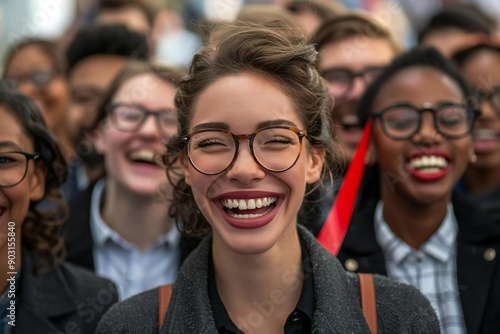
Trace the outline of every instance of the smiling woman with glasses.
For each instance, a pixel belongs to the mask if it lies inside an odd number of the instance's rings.
[[[181,247],[181,238],[174,221],[169,215],[171,187],[165,176],[166,172],[160,158],[166,153],[164,143],[178,131],[177,115],[174,106],[176,87],[184,74],[182,70],[141,62],[128,62],[118,74],[103,97],[97,110],[97,116],[88,139],[94,143],[96,151],[104,158],[105,174],[70,202],[71,213],[68,219],[69,228],[66,237],[68,260],[93,270],[100,276],[111,278],[118,286],[120,298],[124,299],[150,288],[174,281],[181,262],[189,252],[189,247]]]
[[[0,333],[44,333],[65,331],[69,326],[82,333],[93,333],[101,316],[117,299],[116,287],[109,281],[99,278],[88,271],[63,262],[65,255],[65,249],[61,234],[64,227],[62,219],[67,207],[62,202],[59,188],[66,178],[65,162],[55,140],[48,130],[40,112],[33,102],[25,96],[0,88],[0,283]],[[82,317],[78,305],[85,305],[86,299],[105,295],[107,302],[100,305],[99,309],[94,309],[92,319]],[[15,311],[11,312],[12,305],[16,306]]]
[[[497,255],[500,250],[500,225],[495,225],[483,211],[455,188],[469,164],[475,161],[472,130],[481,113],[468,103],[472,92],[458,70],[434,48],[412,49],[397,58],[368,88],[358,107],[358,114],[362,123],[371,128],[370,144],[375,152],[377,161],[375,165],[367,168],[346,236],[338,255],[347,270],[377,273],[416,287],[427,297],[438,314],[442,333],[489,333],[500,332],[500,262]]]
[[[298,213],[304,200],[304,195],[319,185],[324,177],[331,176],[333,166],[338,164],[338,151],[330,132],[328,87],[315,68],[316,52],[299,31],[278,22],[261,25],[238,23],[219,26],[212,34],[209,42],[194,58],[189,75],[179,86],[175,100],[180,132],[168,141],[166,157],[167,173],[174,188],[171,213],[178,218],[179,226],[186,236],[203,236],[203,241],[182,266],[173,288],[169,305],[163,303],[156,288],[127,300],[113,308],[101,322],[98,333],[286,333],[370,333],[369,327],[362,314],[357,276],[346,274],[337,259],[320,246],[314,237],[298,221]],[[376,276],[378,328],[393,333],[438,333],[438,324],[434,312],[426,299],[414,289]],[[172,172],[179,163],[182,167],[181,174]],[[145,316],[132,317],[139,312]]]

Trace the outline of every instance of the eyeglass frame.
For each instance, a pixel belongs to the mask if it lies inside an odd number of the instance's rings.
[[[349,76],[349,82],[344,92],[338,96],[334,96],[335,98],[340,99],[344,98],[353,88],[356,77],[362,77],[366,86],[372,82],[366,79],[366,73],[373,71],[380,71],[380,74],[387,66],[379,66],[375,65],[373,66],[368,66],[358,71],[353,70],[347,67],[331,67],[324,70],[320,71],[321,76],[329,83],[331,82],[325,78],[325,74],[337,71],[341,71],[348,72]]]
[[[407,103],[398,103],[390,105],[369,116],[374,121],[379,120],[383,131],[385,135],[394,140],[406,140],[411,138],[420,131],[422,124],[422,114],[425,112],[432,112],[434,127],[437,133],[446,138],[451,139],[458,139],[470,135],[476,119],[480,117],[481,111],[477,109],[461,103],[455,103],[447,102],[445,103],[440,103],[433,107],[433,106],[425,102],[422,108],[418,108],[411,104]],[[418,123],[414,131],[403,137],[396,137],[388,133],[385,124],[382,120],[383,114],[397,107],[404,107],[409,108],[417,112],[419,116],[418,119]],[[450,106],[463,107],[465,111],[472,113],[472,120],[467,131],[461,135],[453,136],[446,134],[438,127],[437,114],[439,112],[439,108],[450,107]]]
[[[156,124],[162,136],[163,137],[167,137],[163,130],[160,124],[160,116],[166,112],[170,112],[175,113],[175,110],[166,108],[164,109],[159,109],[155,111],[152,111],[137,104],[131,103],[127,103],[117,102],[115,103],[111,103],[106,106],[106,110],[107,110],[110,116],[112,122],[115,127],[119,130],[125,132],[134,132],[138,130],[144,123],[149,116],[153,116],[156,120]],[[116,116],[115,111],[116,107],[120,107],[121,106],[132,107],[142,112],[143,116],[142,120],[133,129],[129,129],[125,130],[126,129],[121,128],[117,125],[118,123],[115,118]]]
[[[490,104],[497,113],[500,113],[500,105],[495,105],[492,101],[492,97],[496,94],[500,95],[500,86],[495,86],[494,88],[486,93],[479,91],[478,92],[477,96],[479,104],[480,102],[486,101]]]
[[[265,170],[276,173],[282,173],[292,168],[298,160],[302,151],[302,138],[308,137],[307,131],[293,127],[281,126],[272,126],[260,129],[250,134],[240,134],[238,135],[233,133],[228,130],[218,128],[214,129],[205,129],[193,132],[180,138],[181,142],[183,142],[185,146],[185,153],[187,156],[189,161],[193,168],[202,174],[207,175],[215,175],[223,173],[233,165],[237,157],[239,150],[239,140],[248,140],[249,148],[254,161]],[[254,154],[253,143],[256,135],[261,132],[270,129],[284,129],[292,131],[298,136],[299,142],[299,150],[296,158],[292,164],[286,169],[277,171],[270,169],[262,165]],[[207,173],[200,170],[193,162],[189,153],[189,140],[196,135],[205,132],[222,132],[232,137],[235,143],[235,148],[233,157],[228,165],[221,171],[214,173]]]
[[[13,154],[11,153],[19,154],[23,155],[26,159],[25,168],[23,175],[19,181],[11,185],[1,185],[0,183],[0,187],[7,188],[13,187],[21,183],[25,178],[27,174],[29,161],[31,160],[35,161],[41,158],[40,153],[36,152],[32,153],[34,154],[24,152],[22,151],[9,151],[7,152],[0,152],[0,155],[5,154]]]
[[[44,90],[56,77],[60,75],[59,71],[49,70],[37,70],[30,73],[14,76],[5,76],[3,80],[7,86],[11,89],[16,90],[20,86],[22,82],[26,82],[27,81],[31,84],[35,86],[39,90]],[[40,84],[33,80],[34,76],[39,74],[43,74],[47,75],[47,80]],[[17,81],[15,85],[13,85],[9,82],[13,80]]]

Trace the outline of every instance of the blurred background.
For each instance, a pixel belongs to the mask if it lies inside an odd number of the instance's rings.
[[[232,20],[244,5],[253,4],[270,4],[283,5],[287,0],[134,0],[144,4],[156,13],[152,33],[155,45],[155,54],[158,60],[176,66],[186,66],[186,55],[195,52],[200,42],[199,24],[207,21]],[[101,0],[0,0],[0,61],[3,62],[7,48],[20,39],[30,37],[41,37],[45,39],[57,40],[64,44],[78,29],[91,24],[97,19]],[[474,4],[498,23],[500,19],[500,0],[422,0],[416,1],[404,0],[325,0],[333,3],[337,1],[346,7],[366,10],[390,26],[403,44],[408,47],[416,44],[416,33],[425,24],[429,17],[446,6],[457,4]]]

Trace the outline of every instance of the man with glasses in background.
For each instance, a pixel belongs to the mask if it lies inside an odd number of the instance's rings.
[[[327,81],[332,99],[332,112],[333,126],[332,133],[342,149],[345,160],[345,165],[340,167],[342,176],[350,163],[362,134],[362,129],[359,124],[357,114],[357,104],[366,88],[402,50],[401,46],[395,39],[389,30],[380,24],[371,17],[360,13],[349,13],[329,20],[322,24],[316,33],[313,41],[319,53],[317,68]],[[333,185],[324,185],[328,193],[319,190],[308,196],[308,200],[314,203],[310,206],[305,206],[301,214],[309,227],[317,236],[327,216],[342,182],[342,178],[337,178]]]

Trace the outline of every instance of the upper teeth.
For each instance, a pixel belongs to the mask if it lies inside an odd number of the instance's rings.
[[[412,158],[409,163],[411,167],[415,169],[428,168],[445,168],[448,164],[448,163],[445,158],[439,156],[435,156],[433,155],[431,156],[423,156]]]
[[[138,150],[140,151],[135,151],[130,154],[130,158],[134,160],[140,160],[152,162],[154,161],[155,153],[154,151],[146,150]]]
[[[270,205],[276,201],[276,197],[263,197],[265,198],[245,199],[226,199],[222,200],[222,205],[225,207],[230,209],[237,208],[240,210],[250,210],[258,208],[266,207]]]

